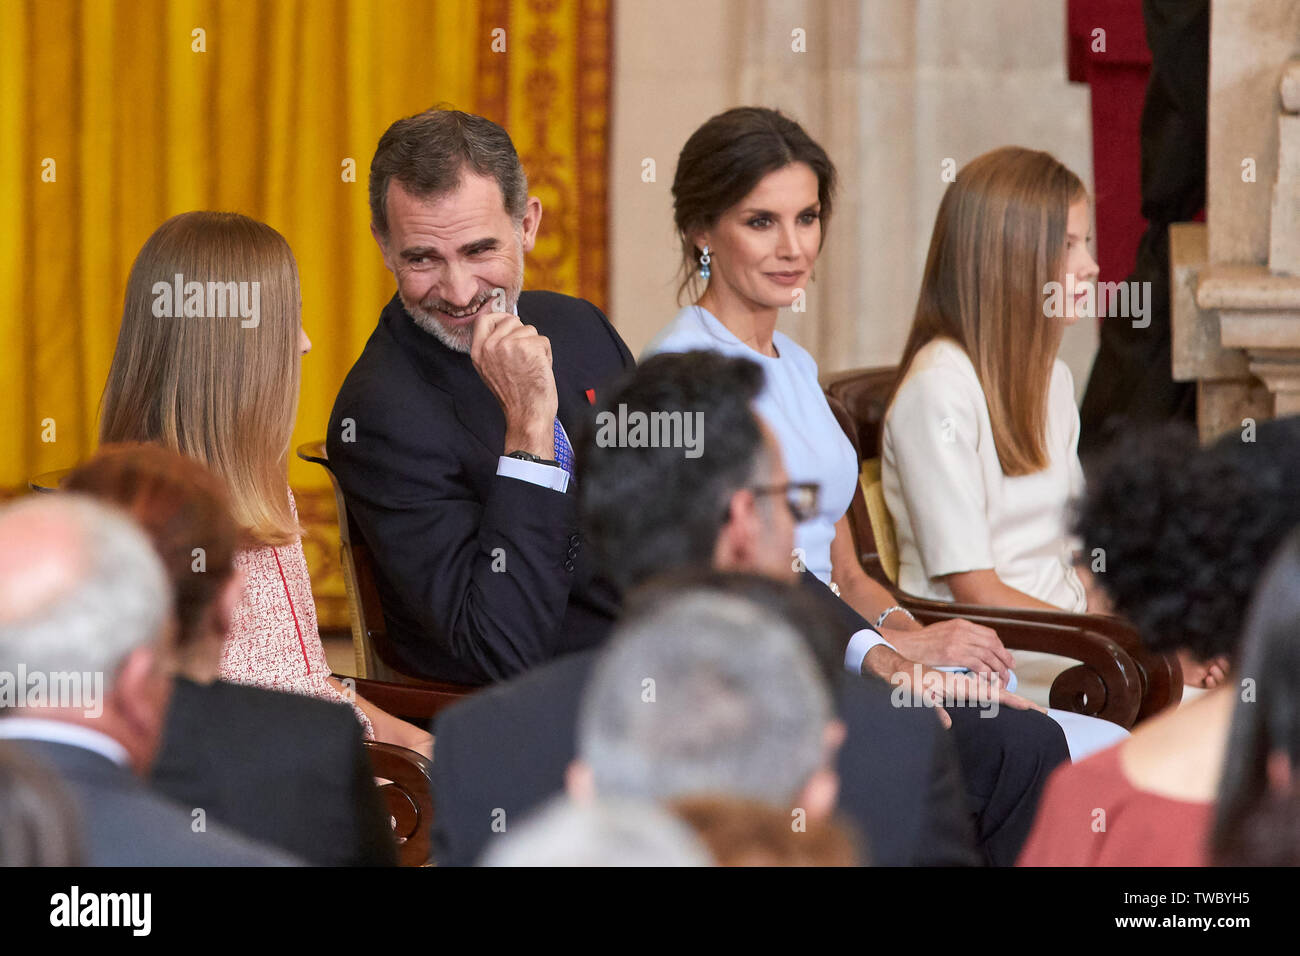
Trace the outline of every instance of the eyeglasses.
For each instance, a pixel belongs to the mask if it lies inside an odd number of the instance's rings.
[[[811,520],[818,512],[820,485],[816,482],[792,482],[781,485],[752,487],[750,491],[755,497],[776,494],[784,495],[787,506],[796,523],[802,523]]]

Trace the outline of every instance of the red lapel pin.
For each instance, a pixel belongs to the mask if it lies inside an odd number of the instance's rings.
[[[588,389],[584,392],[590,405],[595,405],[595,389]]]

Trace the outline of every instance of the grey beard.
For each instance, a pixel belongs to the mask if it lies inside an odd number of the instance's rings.
[[[453,351],[469,354],[472,341],[473,327],[469,326],[456,330],[449,330],[430,312],[418,306],[414,306],[403,301],[403,306],[417,327],[432,335],[442,344]]]
[[[471,348],[473,333],[473,325],[456,330],[449,330],[439,321],[436,315],[416,304],[410,303],[399,292],[399,297],[406,312],[420,329],[433,336],[446,347],[454,351],[468,354]],[[504,311],[510,311],[514,309],[519,296],[523,277],[521,268],[516,286],[513,290],[506,290],[509,298]]]

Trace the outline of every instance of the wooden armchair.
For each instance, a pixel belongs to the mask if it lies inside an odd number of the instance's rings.
[[[928,600],[904,593],[886,571],[887,566],[897,567],[897,553],[892,540],[892,525],[873,512],[881,512],[882,498],[872,510],[863,486],[871,481],[860,481],[848,514],[856,551],[866,572],[892,592],[919,621],[926,624],[946,619],[964,618],[996,629],[1007,648],[1051,653],[1081,662],[1057,676],[1050,689],[1051,706],[1107,719],[1129,728],[1182,699],[1182,669],[1174,655],[1155,654],[1144,647],[1131,624],[1114,616],[960,604]],[[829,405],[855,449],[866,478],[871,479],[872,460],[878,455],[884,414],[897,372],[895,368],[856,369],[829,377],[824,383]]]
[[[427,866],[431,862],[433,804],[430,780],[430,761],[417,752],[389,743],[368,740],[365,745],[375,776],[383,780],[379,787],[381,797],[389,814],[400,866]]]
[[[339,483],[330,467],[324,441],[303,444],[296,450],[299,458],[322,466],[330,478],[335,495],[340,535],[340,553],[352,631],[357,676],[339,678],[354,683],[358,694],[392,714],[410,719],[425,721],[479,688],[471,686],[423,679],[405,672],[388,639],[371,553],[363,538],[356,530]]]

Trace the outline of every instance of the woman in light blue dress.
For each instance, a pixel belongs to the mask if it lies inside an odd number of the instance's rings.
[[[915,662],[937,668],[968,669],[1012,685],[1014,659],[992,630],[960,619],[921,627],[896,602],[888,590],[865,574],[853,547],[847,514],[859,475],[854,450],[832,414],[818,381],[817,365],[808,352],[776,328],[780,309],[801,301],[825,236],[836,187],[836,170],[826,153],[796,122],[769,108],[734,108],[712,118],[692,135],[680,154],[673,186],[675,218],[682,249],[684,279],[680,290],[692,299],[646,349],[644,356],[706,348],[748,358],[764,368],[766,383],[755,408],[781,443],[785,468],[792,483],[815,482],[821,487],[816,517],[798,526],[792,563],[813,572],[878,629],[885,641],[859,633],[846,649],[845,667],[890,677]],[[1062,714],[1074,757],[1083,752],[1070,725],[1087,722],[1103,744],[1126,733],[1114,724]],[[1004,693],[1008,703],[1023,706],[1025,702]]]

